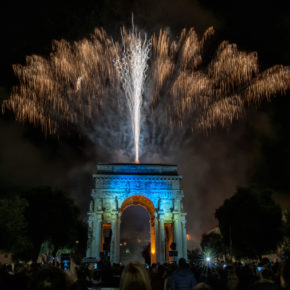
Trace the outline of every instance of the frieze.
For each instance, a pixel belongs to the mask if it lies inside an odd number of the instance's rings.
[[[97,170],[99,173],[116,174],[129,173],[138,174],[149,174],[168,175],[168,174],[173,175],[177,175],[177,171],[178,169],[177,165],[169,164],[130,164],[122,163],[116,164],[100,163],[98,164],[97,165]]]
[[[116,197],[121,198],[126,198],[132,195],[142,195],[146,196],[151,199],[160,199],[160,198],[165,200],[170,199],[175,199],[182,198],[184,195],[182,190],[167,190],[169,189],[163,190],[154,190],[138,189],[140,190],[135,189],[131,189],[127,191],[125,190],[120,189],[116,190],[110,189],[94,189],[92,192],[91,196],[95,199],[100,198],[112,198]]]
[[[120,188],[129,190],[130,189],[148,189],[146,190],[155,189],[179,189],[179,184],[181,177],[177,176],[178,177],[154,177],[128,176],[116,177],[100,175],[94,175],[95,185],[95,189],[110,188]]]

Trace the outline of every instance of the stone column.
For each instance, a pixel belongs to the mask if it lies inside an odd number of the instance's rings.
[[[116,226],[115,243],[115,257],[114,262],[116,263],[120,263],[120,215],[121,217],[120,212],[117,212],[116,215]]]
[[[183,259],[184,257],[187,261],[187,245],[186,230],[186,221],[184,216],[182,223],[182,231],[183,247]]]
[[[178,224],[178,216],[179,215],[175,214],[173,216],[173,233],[174,241],[177,245],[178,233],[178,228],[177,230]]]
[[[166,259],[165,252],[165,238],[164,221],[164,215],[163,213],[159,215],[160,231],[160,256],[159,254],[160,259],[161,260],[159,260],[161,264],[165,263]]]
[[[159,222],[158,215],[159,214],[155,213],[155,246],[156,258],[156,262],[160,262],[160,254],[159,250],[160,252],[159,241],[160,241],[159,234]]]
[[[88,242],[87,246],[86,257],[90,257],[92,256],[92,252],[93,236],[93,219],[92,221],[91,216],[89,216],[88,223]]]
[[[102,236],[102,213],[98,213],[95,215],[95,219],[93,231],[93,238],[92,247],[91,251],[92,257],[97,257],[95,258],[100,259],[100,255]]]
[[[156,257],[156,239],[155,222],[155,217],[151,217],[150,220],[150,229],[151,245],[151,264],[155,263],[157,262]]]
[[[182,248],[183,248],[181,236],[181,228],[180,217],[179,213],[175,213],[173,219],[174,219],[173,223],[174,231],[174,241],[176,244],[176,249],[178,252],[177,260],[182,257]]]
[[[111,237],[110,252],[110,262],[113,263],[114,263],[115,259],[115,245],[116,229],[116,217],[115,213],[112,213],[111,218],[111,227],[112,233]]]

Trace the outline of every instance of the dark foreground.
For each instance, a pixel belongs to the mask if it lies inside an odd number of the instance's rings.
[[[16,264],[13,270],[11,265],[0,265],[0,290],[10,289],[25,290],[39,290],[43,289],[60,290],[105,289],[119,289],[120,284],[120,280],[124,266],[115,264],[81,265],[75,265],[71,266],[70,270],[63,271],[58,265],[48,264],[35,264],[30,265],[22,264]],[[194,289],[230,290],[279,289],[290,289],[290,265],[289,261],[274,263],[266,259],[258,264],[256,263],[243,264],[239,263],[202,263],[191,263],[187,265],[187,271],[189,270],[194,274],[197,284]],[[161,265],[155,264],[147,268],[151,281],[151,290],[181,289],[171,283],[172,277],[179,267],[175,264],[167,264]]]

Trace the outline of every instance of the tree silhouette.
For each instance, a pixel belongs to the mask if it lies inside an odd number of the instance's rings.
[[[260,190],[250,187],[252,188],[239,188],[233,197],[227,199],[221,207],[217,209],[215,215],[219,222],[219,226],[225,242],[226,246],[232,250],[232,254],[238,257],[260,257],[261,255],[270,251],[274,251],[282,238],[282,219],[281,208],[275,203],[271,197],[272,192],[268,190]]]

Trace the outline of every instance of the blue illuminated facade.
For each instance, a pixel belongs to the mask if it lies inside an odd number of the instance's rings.
[[[120,220],[123,210],[127,207],[133,204],[139,204],[145,207],[148,211],[150,215],[151,233],[151,262],[158,262],[163,263],[169,260],[168,252],[170,249],[170,245],[173,241],[177,244],[178,258],[182,257],[187,258],[186,226],[186,214],[183,210],[183,192],[180,188],[180,181],[182,177],[178,175],[178,169],[176,165],[158,164],[97,164],[97,173],[93,175],[94,181],[94,187],[91,194],[92,199],[88,215],[89,235],[88,240],[87,257],[94,257],[99,260],[103,250],[104,236],[104,228],[111,228],[110,261],[116,263],[120,263]]]

